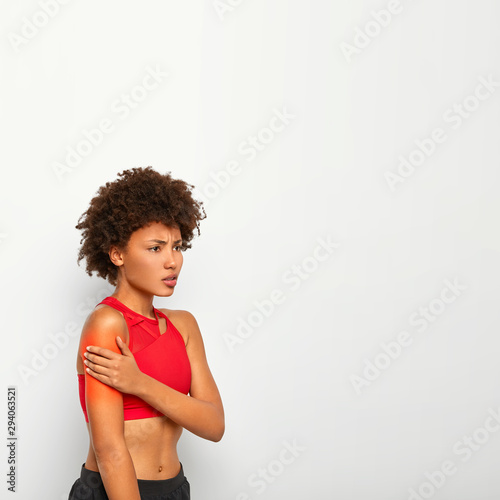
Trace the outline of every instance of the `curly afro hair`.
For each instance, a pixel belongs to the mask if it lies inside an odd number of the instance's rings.
[[[170,227],[179,227],[182,239],[182,250],[190,249],[195,227],[200,235],[199,222],[207,217],[202,202],[193,199],[190,188],[194,186],[178,179],[173,179],[169,173],[161,174],[149,167],[127,169],[117,175],[122,178],[108,182],[97,191],[97,195],[91,200],[89,207],[80,217],[75,227],[82,231],[81,246],[78,255],[77,264],[85,257],[87,274],[91,276],[93,271],[113,285],[117,285],[118,269],[111,261],[108,254],[110,247],[114,245],[120,248],[125,248],[133,232],[153,222],[160,222]]]

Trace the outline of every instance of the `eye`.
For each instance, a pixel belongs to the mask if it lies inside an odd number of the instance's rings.
[[[177,245],[177,246],[173,248],[175,248],[182,252],[184,249],[182,245]]]
[[[160,247],[159,246],[155,246],[148,249],[154,253],[158,252],[154,249],[160,249]]]

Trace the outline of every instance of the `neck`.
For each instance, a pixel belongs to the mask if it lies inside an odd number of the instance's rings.
[[[147,293],[118,284],[115,290],[111,296],[115,298],[132,310],[139,314],[152,319],[157,319],[154,313],[153,302],[154,295]]]

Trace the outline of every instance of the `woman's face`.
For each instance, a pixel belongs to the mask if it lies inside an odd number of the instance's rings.
[[[182,241],[180,229],[173,227],[168,227],[162,223],[154,222],[133,232],[124,251],[112,246],[109,254],[112,261],[119,267],[117,287],[132,288],[145,293],[160,296],[169,296],[173,294],[176,279],[170,282],[165,280],[172,275],[178,278],[183,262],[183,255],[181,249]]]

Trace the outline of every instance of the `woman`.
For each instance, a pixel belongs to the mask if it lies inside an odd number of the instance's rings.
[[[153,305],[153,296],[169,297],[173,294],[183,263],[183,250],[190,248],[194,230],[206,215],[201,203],[192,198],[189,184],[172,178],[169,173],[163,175],[148,167],[128,170],[118,174],[120,178],[101,187],[76,226],[82,233],[78,262],[85,257],[87,274],[95,272],[116,287],[112,294],[95,307],[83,326],[77,361],[81,405],[87,422],[90,440],[88,455],[80,476],[74,483],[69,496],[69,500],[84,499],[136,500],[143,499],[182,500],[190,498],[190,486],[177,455],[176,445],[184,428],[203,438],[216,442],[222,438],[225,428],[223,404],[207,363],[201,332],[193,315],[185,310],[156,309]]]

